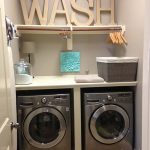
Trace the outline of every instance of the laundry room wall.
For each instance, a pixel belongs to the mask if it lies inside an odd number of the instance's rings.
[[[63,39],[57,35],[32,35],[30,36],[23,36],[25,37],[21,40],[30,40],[35,42],[36,44],[36,49],[31,61],[32,61],[34,75],[48,75],[46,76],[53,75],[61,75],[60,70],[59,57],[60,53],[62,50],[66,50],[66,40]],[[111,56],[113,52],[112,47],[112,46],[106,43],[107,36],[103,35],[76,35],[74,36],[73,37],[73,50],[76,51],[80,51],[81,59],[81,67],[80,74],[84,74],[88,69],[90,74],[97,73],[96,58],[98,56]]]
[[[138,2],[135,0],[130,1],[130,0],[123,1],[117,0],[116,2],[117,18],[117,22],[120,24],[124,24],[126,25],[126,29],[125,36],[128,42],[128,45],[124,48],[120,49],[116,49],[116,56],[135,56],[139,57],[138,74],[138,79],[137,77],[138,83],[138,85],[136,90],[135,107],[135,128],[136,126],[135,133],[135,144],[136,150],[141,150],[142,138],[142,92],[142,76],[143,70],[142,66],[143,62],[143,58],[144,38],[144,25],[145,5],[145,1],[141,0],[138,1]]]
[[[136,137],[136,150],[141,150],[142,136],[141,138],[142,128],[142,87],[142,64],[143,50],[144,28],[144,0],[138,0],[138,2],[135,0],[126,0],[124,1],[116,0],[116,10],[115,8],[116,16],[116,21],[118,24],[122,24],[126,26],[125,36],[129,44],[125,47],[116,46],[106,43],[107,35],[77,35],[73,36],[73,50],[80,51],[81,53],[81,70],[79,74],[85,74],[86,71],[89,70],[89,73],[97,73],[96,64],[96,56],[136,56],[140,58],[139,62],[138,73],[138,83],[136,99],[135,103],[136,105]],[[36,50],[32,57],[32,61],[33,71],[34,75],[60,75],[59,62],[59,57],[60,51],[66,49],[66,41],[57,35],[31,35],[29,36],[27,35],[22,38],[22,40],[31,40],[35,41],[36,45]],[[24,22],[19,0],[5,0],[5,12],[7,16],[11,19],[14,24],[24,24]],[[14,40],[12,44],[14,63],[16,63],[19,59],[19,49],[18,40]],[[79,0],[83,3],[84,6],[83,0]],[[62,23],[62,20],[57,21]]]
[[[34,75],[48,75],[46,76],[53,75],[60,75],[60,66],[59,57],[60,53],[62,50],[66,50],[66,40],[62,39],[59,35],[31,35],[29,36],[27,35],[22,38],[22,41],[30,40],[35,42],[36,44],[36,50],[34,54],[33,53],[31,62],[32,60],[33,71]],[[85,74],[87,71],[91,74],[96,74],[97,72],[96,57],[101,56],[113,56],[114,54],[114,48],[116,48],[112,45],[107,43],[107,41],[108,35],[102,34],[98,35],[73,35],[73,50],[76,51],[80,51],[81,55],[81,67],[80,72],[75,74]],[[65,24],[64,19],[65,21],[64,17],[62,18],[61,18],[57,14],[56,20],[56,24]],[[86,7],[88,1],[86,0],[77,0],[78,4],[79,4],[84,7]],[[80,15],[82,14],[77,13],[77,16],[81,22],[86,21],[86,20],[85,16]],[[71,8],[69,0],[64,1],[66,2],[68,7],[69,12],[71,12]],[[51,14],[51,12],[54,0],[48,2],[52,3],[51,4],[49,9],[49,14]],[[106,19],[103,19],[104,24],[107,24],[109,20],[109,16],[108,19],[106,16]],[[106,6],[111,2],[108,0],[104,1]],[[93,11],[95,15],[96,14],[95,9]],[[94,5],[96,5],[96,1],[95,0]],[[34,20],[33,24],[37,21],[35,20]]]
[[[149,0],[145,0],[145,13],[144,20],[145,18],[144,24],[145,22],[144,29],[144,44],[143,61],[143,88],[142,93],[143,91],[142,98],[143,98],[142,103],[142,123],[143,121],[142,128],[142,149],[145,150],[149,150],[150,148],[150,144],[149,146],[150,140],[150,131],[149,133],[150,127],[149,129],[150,121],[149,113],[150,108],[149,97],[149,87],[150,83],[148,82],[150,77],[150,19],[149,14],[150,6],[150,2]]]
[[[22,14],[20,6],[20,4],[19,0],[4,0],[5,9],[5,13],[8,18],[15,24],[23,24],[24,20],[23,22]],[[14,39],[11,43],[12,50],[13,54],[13,59],[14,63],[17,63],[19,59],[19,41],[18,39]]]

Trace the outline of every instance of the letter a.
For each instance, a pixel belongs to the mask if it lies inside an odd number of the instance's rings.
[[[55,0],[54,3],[54,4],[51,17],[49,24],[49,25],[53,25],[55,20],[56,14],[64,14],[66,16],[67,24],[71,24],[70,19],[68,12],[67,7],[65,3],[65,0],[61,0],[62,1],[63,9],[65,10],[58,10],[57,7],[58,9],[58,5],[60,1],[60,0]]]

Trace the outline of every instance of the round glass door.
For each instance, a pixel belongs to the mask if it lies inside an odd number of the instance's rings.
[[[114,105],[106,105],[101,107],[96,110],[91,118],[90,123],[90,129],[92,134],[95,139],[102,143],[107,144],[112,144],[117,142],[124,138],[128,131],[129,127],[129,119],[127,114],[121,107]]]
[[[57,110],[53,108],[47,107],[43,107],[45,108],[39,108],[33,111],[29,114],[25,120],[24,125],[24,135],[29,143],[35,147],[40,148],[49,148],[54,146],[60,142],[63,138],[65,134],[66,130],[66,125],[65,120],[61,113]]]

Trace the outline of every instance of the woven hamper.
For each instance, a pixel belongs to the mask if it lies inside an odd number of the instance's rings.
[[[97,63],[98,75],[103,78],[106,82],[120,82],[135,81],[136,79],[137,72],[138,58],[136,57],[97,57],[96,59]]]

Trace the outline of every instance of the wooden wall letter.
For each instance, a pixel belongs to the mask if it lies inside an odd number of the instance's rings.
[[[110,12],[111,18],[111,24],[115,24],[114,17],[114,5],[115,1],[114,3],[115,0],[109,0],[111,1],[111,5],[110,8],[106,9],[101,8],[101,0],[96,0],[96,5],[97,9],[96,16],[96,25],[101,25],[101,12]]]
[[[115,0],[111,0],[111,24],[115,24],[115,14],[114,16],[115,12],[114,10],[115,8]]]
[[[54,4],[51,16],[50,20],[49,25],[53,25],[55,20],[56,14],[64,14],[66,16],[67,24],[71,24],[70,19],[67,8],[65,1],[65,0],[55,0],[54,3]],[[65,10],[58,10],[58,5],[60,1],[62,2],[63,8]]]
[[[89,7],[92,8],[94,7],[94,0],[88,0],[89,2]]]
[[[79,12],[83,13],[89,17],[87,22],[83,23],[80,22],[76,19],[75,12],[73,12],[71,18],[71,22],[78,26],[83,26],[87,25],[87,26],[91,25],[94,19],[94,17],[93,12],[88,9],[86,9],[82,7],[81,8],[78,4],[77,6],[76,0],[70,0],[71,4],[73,8],[74,9]],[[91,5],[91,0],[90,3]]]
[[[20,0],[22,9],[25,22],[25,24],[32,25],[33,19],[36,11],[37,13],[37,15],[39,19],[40,24],[42,25],[46,25],[47,21],[48,9],[48,0],[45,0],[44,7],[44,12],[42,13],[40,8],[39,1],[37,0],[33,0],[32,3],[30,12],[28,14],[27,8],[27,4],[26,0]]]

